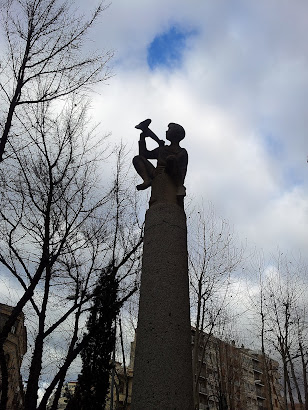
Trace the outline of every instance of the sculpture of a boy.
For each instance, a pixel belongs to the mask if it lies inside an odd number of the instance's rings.
[[[165,146],[164,141],[160,140],[148,127],[152,120],[146,120],[135,127],[142,130],[139,142],[139,155],[134,157],[133,162],[135,168],[137,172],[143,179],[143,183],[137,185],[137,190],[142,190],[146,189],[152,185],[157,176],[165,173],[169,176],[168,183],[169,187],[165,187],[164,190],[175,191],[175,201],[182,207],[185,194],[184,180],[186,175],[188,160],[188,155],[186,150],[180,146],[180,142],[185,136],[185,130],[180,124],[170,123],[166,132],[166,139],[170,141],[170,145]],[[151,137],[160,145],[152,151],[147,150],[145,139],[147,137]],[[156,169],[148,159],[153,159],[157,160],[157,165]],[[157,198],[151,201],[157,201]],[[158,197],[160,196],[158,192]]]

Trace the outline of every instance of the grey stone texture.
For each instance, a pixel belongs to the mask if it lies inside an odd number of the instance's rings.
[[[177,192],[177,188],[175,184],[174,184],[170,175],[166,173],[164,167],[158,167],[155,171],[155,177],[152,182],[150,202],[149,203],[150,207],[157,203],[161,203],[176,204],[178,203]]]
[[[146,216],[142,274],[135,361],[132,400],[132,410],[167,410],[171,409],[186,410],[193,410],[191,342],[188,271],[187,262],[187,240],[186,217],[183,209],[178,204],[156,202],[148,209]]]

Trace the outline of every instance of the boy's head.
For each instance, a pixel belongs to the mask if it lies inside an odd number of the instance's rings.
[[[168,129],[166,133],[166,139],[172,142],[180,142],[185,136],[185,132],[184,128],[180,125],[175,123],[169,123],[168,125]]]

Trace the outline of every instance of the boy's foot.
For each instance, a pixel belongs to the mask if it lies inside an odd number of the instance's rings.
[[[141,184],[140,184],[136,186],[137,190],[144,190],[148,188],[150,185],[151,187],[151,183],[152,181],[150,180],[148,181],[146,181]]]

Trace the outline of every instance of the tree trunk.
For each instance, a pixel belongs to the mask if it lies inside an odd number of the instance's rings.
[[[305,360],[304,352],[303,347],[301,342],[299,342],[299,346],[301,361],[302,365],[303,381],[304,388],[305,406],[305,410],[308,410],[308,389],[307,370],[307,363]]]
[[[285,374],[287,386],[289,398],[291,406],[291,410],[295,410],[295,405],[293,395],[290,379],[289,374],[287,367],[287,364],[285,364],[285,370],[286,368]],[[286,361],[286,358],[285,359]]]
[[[199,379],[197,376],[199,373],[199,364],[198,360],[200,340],[200,327],[201,305],[201,279],[199,282],[199,289],[197,307],[197,312],[196,325],[194,337],[193,356],[193,389],[194,405],[195,409],[199,409],[199,391],[198,387],[199,383]]]
[[[288,349],[287,354],[290,366],[291,374],[295,387],[298,398],[298,402],[301,404],[303,403],[301,394],[300,389],[298,384],[298,380],[295,373],[294,366],[289,350]]]
[[[89,334],[85,336],[75,348],[75,349],[69,352],[64,363],[46,390],[44,395],[37,409],[38,410],[46,410],[47,402],[54,389],[64,375],[64,379],[69,367],[81,351],[86,345],[87,344],[90,337]]]
[[[44,336],[46,313],[47,306],[50,288],[51,270],[50,266],[46,266],[46,274],[44,291],[44,295],[42,303],[42,306],[39,318],[39,327],[37,337],[35,341],[35,346],[32,358],[27,387],[25,398],[25,406],[27,410],[35,410],[37,406],[37,394],[38,390],[39,382],[42,366],[42,360],[44,344]],[[47,232],[48,238],[49,236],[49,232]],[[46,230],[49,231],[49,226]]]
[[[0,346],[0,352],[1,372],[1,395],[0,410],[6,410],[6,408],[8,397],[8,371],[7,364],[3,347],[3,346],[4,345]]]

